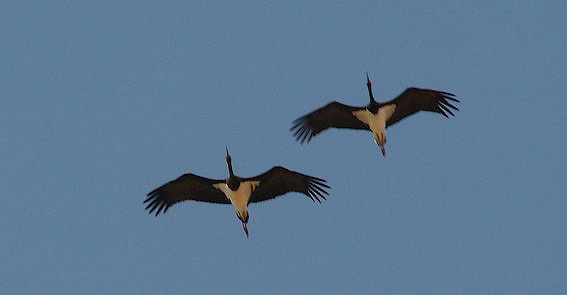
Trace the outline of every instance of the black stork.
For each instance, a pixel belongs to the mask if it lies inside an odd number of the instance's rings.
[[[301,144],[309,142],[314,136],[331,127],[365,130],[372,131],[375,143],[381,148],[382,155],[385,156],[386,152],[384,146],[386,142],[386,128],[419,111],[435,112],[447,117],[447,113],[454,116],[452,110],[459,110],[448,101],[461,102],[452,94],[447,92],[428,89],[423,89],[412,87],[408,88],[397,97],[385,103],[380,103],[375,100],[372,91],[372,85],[367,73],[367,84],[370,100],[369,105],[362,107],[349,106],[335,101],[295,120],[290,130]]]
[[[249,203],[261,202],[275,198],[289,192],[298,192],[307,195],[311,200],[320,202],[328,193],[325,189],[330,189],[325,180],[286,169],[280,166],[276,166],[264,173],[254,177],[246,178],[239,177],[234,174],[230,154],[226,148],[226,157],[229,173],[228,179],[211,179],[188,173],[157,188],[148,193],[144,203],[148,203],[145,209],[151,214],[155,211],[155,216],[165,212],[173,205],[181,201],[190,200],[222,204],[232,204],[235,209],[237,217],[241,220],[245,234],[248,238],[247,223],[249,219],[248,208]]]

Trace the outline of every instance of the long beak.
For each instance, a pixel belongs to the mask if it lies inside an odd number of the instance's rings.
[[[243,224],[242,222],[243,228],[247,238],[249,237],[249,233],[247,228],[247,224],[243,222]]]
[[[230,156],[229,153],[227,146],[225,146],[226,152],[226,157],[229,157]]]
[[[386,151],[384,146],[382,146],[384,145],[380,146],[381,150],[381,152],[384,158],[386,155]]]

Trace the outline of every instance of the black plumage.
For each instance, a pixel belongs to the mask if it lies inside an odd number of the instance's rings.
[[[384,103],[380,103],[375,100],[372,91],[371,82],[367,74],[367,84],[370,100],[368,105],[359,107],[346,105],[339,102],[334,101],[299,118],[293,121],[293,125],[290,129],[298,142],[302,143],[309,142],[315,136],[321,132],[329,128],[342,128],[360,130],[367,130],[375,132],[382,132],[385,130],[371,130],[370,117],[365,117],[365,111],[367,111],[369,116],[378,116],[379,110],[384,108],[384,110],[388,109],[383,116],[384,124],[383,129],[395,124],[400,121],[420,111],[425,111],[438,113],[446,117],[449,115],[454,115],[453,110],[459,110],[451,102],[460,102],[452,93],[441,91],[411,87],[407,89],[395,98]],[[386,141],[378,136],[381,142],[376,142],[382,147]],[[387,112],[393,110],[391,113]]]
[[[314,201],[321,202],[321,199],[326,199],[329,187],[324,179],[310,176],[278,166],[274,167],[266,172],[255,177],[243,178],[236,176],[233,172],[231,158],[227,150],[226,159],[230,176],[226,179],[211,179],[189,173],[181,176],[174,180],[170,181],[148,193],[144,202],[149,213],[157,215],[164,213],[173,205],[179,202],[189,200],[221,204],[232,204],[236,211],[238,218],[242,221],[244,230],[248,237],[248,231],[246,225],[248,221],[248,204],[269,200],[290,192],[296,192],[304,194]]]

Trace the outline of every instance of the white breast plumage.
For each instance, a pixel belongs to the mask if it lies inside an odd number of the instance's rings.
[[[364,123],[368,125],[371,130],[375,133],[383,133],[386,127],[386,121],[391,117],[394,112],[396,107],[393,103],[389,105],[386,105],[378,109],[378,111],[375,115],[366,109],[361,110],[352,112],[353,116],[354,116],[359,120]]]
[[[219,183],[212,185],[216,188],[222,191],[236,209],[241,212],[245,212],[250,197],[255,188],[260,184],[260,181],[249,181],[245,182],[242,182],[237,190],[235,191],[230,190],[230,189],[226,183]]]

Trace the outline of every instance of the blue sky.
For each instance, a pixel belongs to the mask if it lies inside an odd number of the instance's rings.
[[[567,290],[567,179],[565,175],[567,164],[567,80],[566,1],[398,1],[336,2],[270,1],[248,5],[234,2],[48,1],[3,1],[0,5],[0,131],[0,202],[3,212],[0,216],[0,293],[114,293],[263,294],[267,293],[450,294],[564,294]],[[148,191],[188,171],[215,179],[227,177],[224,148],[229,146],[237,175],[254,176],[277,164],[326,179],[332,187],[328,200],[318,205],[302,195],[294,194],[250,206],[250,239],[246,239],[232,207],[192,202],[180,203],[158,218],[146,214],[142,203]],[[421,113],[388,129],[387,158],[382,158],[369,133],[335,130],[323,133],[306,146],[297,144],[288,130],[292,120],[334,99],[352,105],[366,105],[368,98],[364,82],[366,70],[371,75],[377,100],[390,100],[410,85],[454,92],[462,101],[454,118]]]

